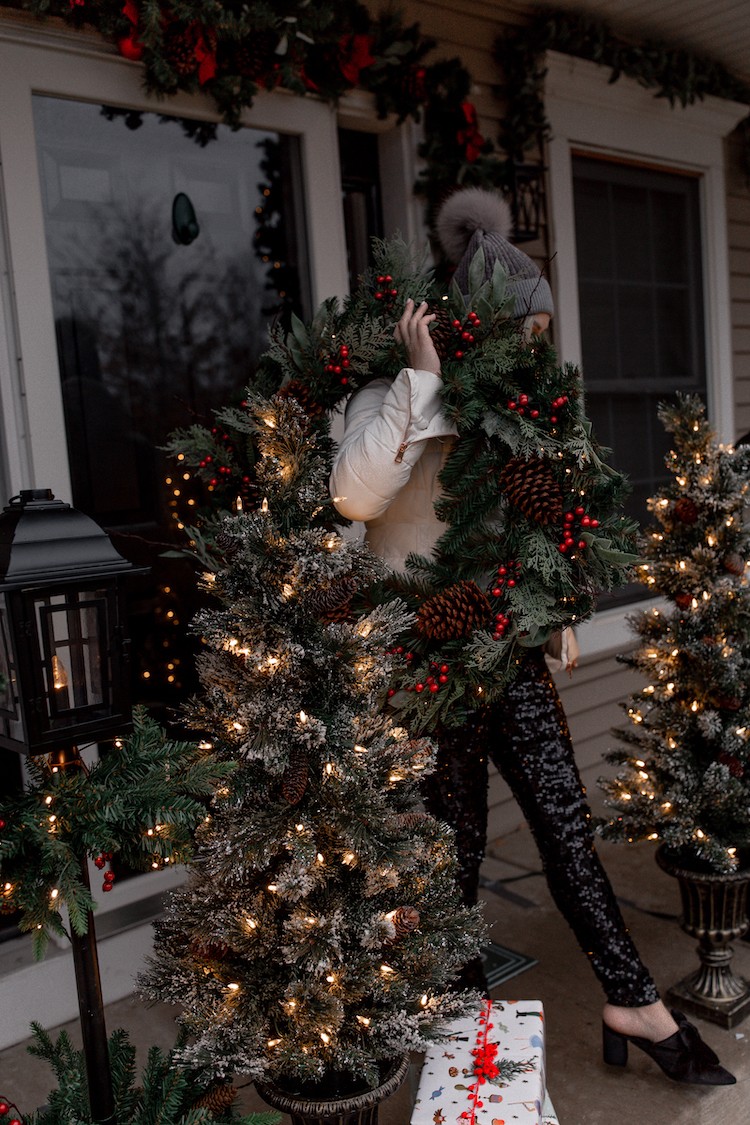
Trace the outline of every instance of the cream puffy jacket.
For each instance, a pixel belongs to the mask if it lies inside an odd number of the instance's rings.
[[[446,526],[435,515],[434,502],[440,495],[438,476],[452,447],[457,430],[441,412],[440,377],[428,371],[403,368],[393,380],[383,378],[372,381],[354,395],[346,408],[344,435],[340,443],[331,474],[330,486],[335,506],[344,517],[365,523],[365,537],[371,549],[394,570],[402,570],[409,552],[429,555]],[[574,664],[578,648],[571,630],[564,631],[561,659],[553,664],[554,670]]]

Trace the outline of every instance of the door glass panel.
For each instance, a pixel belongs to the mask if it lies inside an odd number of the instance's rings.
[[[212,423],[212,409],[238,402],[267,343],[269,322],[310,311],[298,137],[249,128],[234,131],[222,125],[196,131],[194,122],[153,113],[132,112],[46,96],[34,96],[34,118],[74,505],[106,527],[122,555],[151,569],[150,577],[135,579],[130,618],[136,700],[170,708],[195,687],[193,656],[196,643],[187,628],[197,606],[192,564],[165,557],[165,545],[187,545],[176,514],[175,487],[163,447],[170,432],[197,423]]]

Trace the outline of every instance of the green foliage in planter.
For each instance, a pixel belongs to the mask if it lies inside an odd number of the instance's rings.
[[[217,786],[231,773],[231,764],[219,762],[205,745],[171,739],[143,708],[136,708],[132,733],[121,740],[89,770],[58,768],[46,757],[32,758],[27,764],[31,782],[25,790],[0,800],[0,908],[6,912],[21,911],[20,928],[33,934],[35,954],[41,957],[50,934],[67,935],[61,911],[67,907],[71,927],[79,934],[86,933],[88,912],[96,905],[81,876],[81,859],[90,853],[103,867],[102,852],[138,869],[150,869],[184,861],[191,851],[193,830],[205,815],[205,805]]]
[[[136,1049],[124,1029],[117,1029],[109,1037],[109,1051],[112,1073],[116,1120],[123,1125],[208,1125],[212,1122],[233,1122],[237,1125],[279,1125],[282,1116],[275,1112],[235,1114],[231,1106],[231,1095],[220,1100],[229,1102],[226,1109],[217,1112],[198,1104],[215,1089],[215,1083],[199,1074],[176,1066],[174,1055],[180,1044],[179,1038],[174,1050],[166,1053],[154,1046],[149,1049],[147,1060],[138,1085],[135,1064]],[[62,1031],[55,1041],[38,1023],[32,1023],[33,1041],[28,1049],[31,1054],[48,1062],[58,1084],[48,1095],[46,1107],[23,1116],[24,1125],[93,1125],[88,1100],[86,1072],[83,1053],[75,1049],[67,1033]],[[14,1107],[0,1117],[0,1125],[5,1125],[18,1115]]]
[[[696,397],[678,396],[677,401],[660,407],[660,417],[673,440],[666,462],[673,479],[648,502],[657,523],[646,530],[638,574],[648,593],[661,596],[665,603],[635,613],[629,620],[639,640],[634,653],[620,659],[645,677],[647,683],[624,704],[631,725],[616,732],[625,746],[611,751],[607,759],[619,767],[616,777],[599,781],[613,814],[598,827],[602,836],[612,840],[664,842],[674,852],[700,860],[717,872],[733,871],[750,845],[750,588],[747,565],[750,546],[746,501],[750,480],[750,448],[721,445],[706,421],[704,404]]]

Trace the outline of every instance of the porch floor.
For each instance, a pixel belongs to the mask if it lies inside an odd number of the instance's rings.
[[[717,1125],[748,1125],[750,1112],[750,1018],[731,1031],[697,1019],[701,1032],[737,1078],[737,1086],[716,1089],[682,1086],[668,1081],[650,1060],[634,1049],[626,1071],[608,1068],[601,1062],[599,1016],[602,1000],[599,987],[570,932],[551,901],[528,829],[524,826],[492,841],[483,870],[485,885],[482,893],[495,942],[537,959],[537,964],[493,990],[496,998],[543,1000],[546,1016],[548,1088],[561,1125]],[[698,967],[694,941],[680,930],[675,919],[680,907],[676,883],[656,866],[651,848],[599,844],[599,850],[621,902],[623,911],[642,955],[663,990]],[[51,1080],[46,1066],[26,1053],[24,1043],[0,1052],[0,1090],[27,1112],[44,1102]],[[172,1011],[165,1006],[148,1007],[132,997],[107,1006],[107,1028],[127,1027],[143,1055],[150,1044],[170,1047],[173,1038]],[[410,1075],[401,1090],[380,1107],[380,1125],[408,1125],[421,1061],[415,1055]],[[735,971],[750,976],[750,943],[735,943]],[[251,1085],[242,1088],[240,1105],[247,1110],[264,1108]],[[67,1025],[75,1041],[80,1042],[77,1023]]]

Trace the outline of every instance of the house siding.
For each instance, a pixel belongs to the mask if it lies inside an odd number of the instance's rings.
[[[750,174],[743,165],[743,142],[742,129],[738,128],[728,139],[725,146],[727,157],[727,206],[730,276],[731,310],[736,438],[750,432]]]

